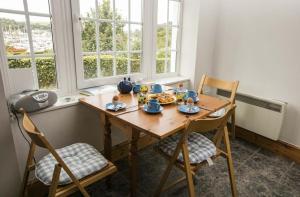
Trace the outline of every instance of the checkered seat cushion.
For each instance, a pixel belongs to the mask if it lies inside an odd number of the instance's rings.
[[[108,162],[94,147],[88,144],[82,143],[76,143],[57,150],[57,152],[66,164],[77,179],[80,179],[95,172],[100,170],[106,166],[107,166]],[[36,165],[35,174],[37,178],[46,185],[51,185],[52,179],[53,174],[55,165],[57,162],[52,154],[48,154],[41,159]],[[67,174],[62,168],[59,179],[59,185],[64,185],[72,182],[71,178]]]
[[[194,132],[193,132],[189,134],[188,139],[188,143],[189,159],[192,164],[200,163],[205,160],[206,160],[215,155],[216,155],[216,148],[214,144],[214,143],[204,136],[198,133]],[[158,146],[160,150],[167,154],[167,155],[172,156],[175,150],[181,136],[182,135],[176,135],[166,138],[167,139],[161,141]],[[184,161],[183,158],[182,152],[181,151],[178,157],[178,160],[182,162]]]

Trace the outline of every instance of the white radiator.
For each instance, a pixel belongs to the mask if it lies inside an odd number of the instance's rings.
[[[236,97],[236,102],[237,106],[236,111],[236,125],[258,134],[264,136],[273,140],[278,140],[282,126],[283,121],[285,114],[287,103],[279,101],[260,98],[246,94],[238,93]],[[218,94],[222,96],[228,96],[228,92],[223,91],[218,89]]]

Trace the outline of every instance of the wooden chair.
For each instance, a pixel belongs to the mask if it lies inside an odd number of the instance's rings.
[[[87,192],[84,187],[89,185],[117,171],[116,167],[109,161],[107,165],[99,171],[93,173],[85,177],[80,180],[78,180],[64,161],[54,148],[50,144],[45,137],[43,133],[39,131],[37,127],[34,124],[29,117],[26,112],[23,111],[23,126],[28,135],[30,136],[31,140],[30,148],[25,169],[22,187],[21,196],[26,196],[27,194],[28,178],[31,170],[35,170],[36,165],[33,161],[34,159],[34,154],[36,146],[47,149],[52,155],[55,159],[57,163],[56,164],[53,173],[51,185],[49,191],[49,196],[66,196],[76,191],[77,187],[85,197],[90,196]],[[62,168],[70,178],[72,182],[68,184],[60,186],[59,184],[59,180]]]
[[[235,101],[236,93],[239,83],[239,81],[235,81],[229,82],[231,81],[226,81],[210,77],[206,75],[203,75],[199,85],[198,92],[199,94],[203,94],[204,92],[204,87],[210,87],[219,89],[227,91],[230,93],[229,101],[233,104],[235,104]],[[235,138],[235,110],[232,114],[231,119],[231,133],[230,133],[233,139]]]
[[[199,168],[208,162],[205,160],[199,163],[190,163],[190,158],[188,146],[188,139],[189,135],[193,132],[202,133],[211,131],[217,128],[217,131],[213,139],[213,143],[216,147],[216,154],[210,158],[215,159],[219,156],[224,156],[227,160],[228,169],[230,180],[231,186],[232,196],[237,196],[237,192],[235,180],[234,171],[231,153],[230,143],[228,134],[227,123],[228,118],[231,116],[236,106],[230,106],[229,110],[226,113],[223,117],[213,119],[209,118],[207,119],[196,119],[194,120],[188,119],[185,129],[182,134],[178,141],[176,148],[173,152],[173,155],[165,153],[159,146],[155,148],[161,155],[169,161],[168,165],[162,177],[159,185],[156,191],[155,196],[159,196],[163,190],[165,190],[186,179],[187,179],[188,186],[189,196],[194,197],[195,195],[193,177],[196,173]],[[169,175],[173,165],[186,172],[186,176],[176,181],[165,187],[163,187]],[[222,150],[220,146],[222,140],[224,140],[225,146],[225,150]],[[180,150],[182,151],[183,161],[179,161]]]

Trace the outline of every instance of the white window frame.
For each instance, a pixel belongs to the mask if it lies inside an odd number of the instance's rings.
[[[177,54],[176,59],[176,72],[170,73],[166,73],[156,74],[156,45],[157,11],[157,0],[142,0],[143,7],[142,10],[142,22],[138,23],[127,21],[123,21],[127,23],[142,24],[143,33],[142,38],[141,69],[141,73],[137,73],[107,77],[94,78],[90,79],[84,79],[83,55],[89,52],[83,52],[81,48],[81,24],[80,20],[85,19],[80,17],[79,0],[73,0],[72,3],[73,32],[74,36],[74,43],[76,64],[77,84],[77,88],[79,89],[96,86],[108,84],[115,84],[119,82],[124,77],[130,76],[132,80],[138,80],[142,79],[146,80],[153,79],[168,77],[174,77],[179,75],[180,52],[181,36],[182,20],[183,0],[173,0],[181,3],[180,8],[179,24],[178,27],[176,50]],[[97,19],[99,22],[103,21],[114,22],[111,20],[105,20]],[[91,54],[99,55],[98,52],[91,52]],[[116,66],[114,61],[114,75]],[[130,0],[129,1],[129,15],[130,13]],[[130,49],[126,52],[130,53]],[[101,68],[97,64],[98,69]],[[114,53],[115,50],[110,52]],[[129,70],[130,68],[129,64],[128,66]],[[128,43],[129,47],[131,45]],[[129,33],[130,35],[130,28]]]
[[[21,55],[7,56],[5,47],[3,34],[2,29],[0,23],[0,47],[0,57],[1,69],[4,83],[5,87],[5,94],[8,98],[11,94],[17,93],[13,85],[13,79],[10,78],[9,72],[8,58],[30,58],[32,62],[30,69],[33,73],[34,86],[33,89],[38,89],[38,80],[36,67],[35,62],[35,57],[53,57],[55,61],[56,73],[56,81],[57,85],[56,89],[52,89],[60,96],[66,95],[67,90],[66,79],[65,81],[67,71],[63,66],[67,61],[64,57],[65,53],[61,48],[65,47],[56,40],[63,40],[64,30],[60,29],[57,24],[61,17],[61,11],[56,8],[61,7],[59,0],[49,0],[49,8],[50,12],[49,14],[34,12],[30,12],[28,9],[27,0],[23,0],[24,10],[16,10],[6,9],[0,8],[0,12],[8,13],[13,14],[17,14],[21,15],[25,17],[26,27],[28,31],[28,39],[30,47],[30,55]],[[32,37],[32,31],[30,23],[30,16],[46,17],[50,18],[53,48],[53,53],[44,55],[34,54],[34,51]],[[25,78],[21,80],[26,80]]]
[[[176,52],[176,71],[174,72],[166,72],[167,63],[167,57],[165,60],[165,72],[163,73],[156,73],[156,55],[157,49],[156,45],[157,35],[157,26],[158,28],[157,22],[158,0],[154,0],[155,6],[154,4],[153,23],[154,30],[153,38],[154,36],[152,57],[154,61],[154,66],[152,74],[152,79],[166,78],[169,77],[175,77],[180,75],[179,71],[180,67],[181,44],[182,29],[183,3],[184,0],[168,0],[167,9],[167,23],[169,20],[169,2],[172,1],[179,2],[180,4],[179,17],[178,25],[171,25],[166,24],[167,29],[167,33],[170,26],[171,28],[175,27],[178,28],[177,35],[176,46],[176,50],[170,50],[174,52]],[[165,53],[167,53],[168,52],[167,45],[165,48]],[[166,43],[168,38],[168,33],[166,35]]]
[[[125,51],[116,51],[115,26],[116,22],[113,14],[113,19],[95,19],[80,17],[80,9],[79,0],[71,0],[72,6],[73,28],[74,40],[76,67],[77,81],[77,85],[78,89],[102,85],[110,84],[114,84],[118,82],[125,77],[130,77],[132,81],[134,80],[147,78],[145,68],[143,65],[143,58],[145,46],[144,39],[145,26],[144,25],[144,13],[142,10],[142,17],[141,22],[133,22],[129,20],[125,21],[121,21],[121,22],[129,25],[128,34],[128,49]],[[103,53],[106,54],[111,54],[115,55],[118,53],[127,53],[129,60],[131,54],[137,53],[141,54],[141,62],[140,73],[130,73],[130,60],[128,61],[127,72],[130,74],[120,75],[116,75],[116,62],[114,56],[113,63],[113,76],[92,78],[90,79],[84,79],[84,75],[83,56],[89,54],[98,56]],[[97,52],[82,52],[81,31],[81,20],[90,20],[100,22],[109,22],[113,24],[113,50],[109,51],[101,52],[98,47],[99,43],[98,39],[98,23],[96,23],[96,34]],[[142,26],[142,32],[143,30],[142,39],[142,49],[140,50],[131,51],[130,44],[130,24],[138,24]],[[99,60],[97,60],[97,75],[100,76],[100,69]],[[130,20],[130,13],[131,5],[130,7],[131,0],[128,0],[128,8],[129,18]],[[142,8],[145,9],[145,5],[146,1],[144,0],[142,3]],[[113,10],[115,10],[115,0],[111,0],[113,1]],[[98,4],[96,0],[96,5]]]

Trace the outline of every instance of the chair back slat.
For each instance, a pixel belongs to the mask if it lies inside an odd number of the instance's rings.
[[[40,132],[32,121],[29,117],[27,113],[24,110],[23,112],[23,127],[28,135],[34,143],[38,146],[45,148],[47,148],[47,143],[42,132]]]
[[[230,102],[234,103],[235,99],[235,97],[239,82],[237,81],[235,81],[231,82],[222,80],[207,76],[208,75],[203,75],[203,76],[200,83],[198,92],[201,93],[203,93],[203,90],[204,86],[215,88],[227,91],[231,93],[230,99],[229,97]]]
[[[227,111],[224,116],[216,118],[200,119],[191,120],[187,123],[186,128],[188,133],[195,132],[200,132],[202,133],[214,130],[214,129],[218,129],[225,126],[226,125],[229,118],[232,114],[236,106],[234,105],[230,105],[229,109]]]

